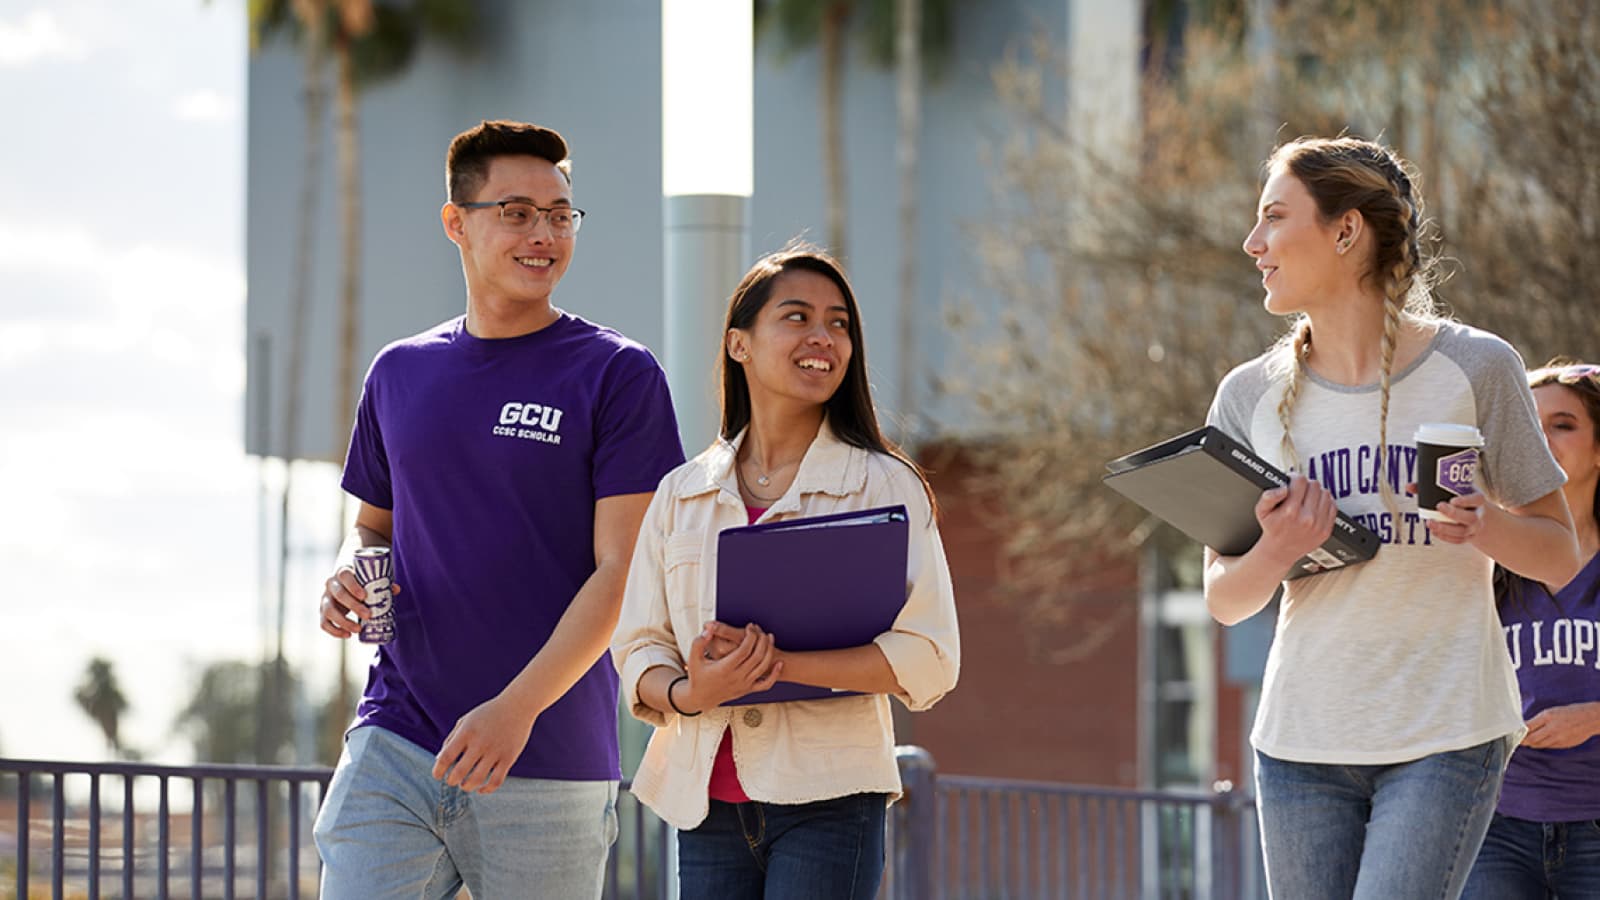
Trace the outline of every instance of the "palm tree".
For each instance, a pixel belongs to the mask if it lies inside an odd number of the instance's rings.
[[[398,76],[410,66],[418,45],[425,37],[463,53],[471,48],[476,19],[473,5],[455,0],[415,0],[406,4],[385,4],[375,7],[370,0],[336,0],[340,7],[334,41],[337,64],[337,130],[343,264],[341,270],[339,348],[334,434],[341,436],[337,458],[345,457],[358,390],[357,367],[359,348],[359,296],[361,244],[358,109],[361,89]],[[344,673],[349,642],[341,640],[332,710],[324,715],[318,741],[326,757],[337,758],[345,726],[354,707],[351,684]],[[340,496],[336,515],[343,531],[344,503]]]
[[[286,470],[279,515],[278,606],[276,620],[276,661],[284,660],[284,634],[286,628],[290,506],[295,461],[300,457],[299,435],[304,367],[303,356],[308,331],[318,190],[325,117],[328,0],[249,0],[248,9],[251,52],[256,52],[275,34],[293,27],[302,56],[304,100],[303,158],[290,295],[290,325],[287,343],[286,388],[278,441]],[[263,679],[259,686],[262,717],[256,749],[257,758],[265,758],[268,748],[280,742],[289,728],[287,719],[276,716],[286,686],[273,679]]]
[[[340,203],[340,269],[338,346],[334,434],[342,437],[332,456],[336,463],[344,457],[357,394],[361,257],[361,214],[359,98],[364,87],[401,75],[409,66],[422,39],[438,41],[462,53],[470,47],[477,19],[473,5],[459,0],[421,0],[378,4],[370,0],[250,0],[253,47],[263,35],[285,30],[298,40],[306,59],[306,141],[299,252],[297,259],[285,424],[285,461],[296,459],[301,368],[299,360],[304,340],[314,213],[314,187],[319,173],[325,98],[321,72],[330,50],[335,62],[335,135]],[[353,706],[351,688],[344,673],[348,645],[340,642],[333,720],[343,720]],[[289,491],[286,483],[280,517],[280,574],[286,570]],[[286,579],[279,574],[278,665],[272,672],[281,671]],[[321,741],[337,750],[340,728]],[[336,513],[342,533],[344,510],[342,496]],[[276,737],[272,729],[264,729],[262,739],[270,744]],[[263,679],[263,688],[281,692],[282,686]]]
[[[462,53],[470,47],[476,21],[473,5],[455,0],[412,0],[406,3],[375,3],[371,0],[250,0],[253,47],[264,36],[282,30],[291,30],[307,58],[307,176],[317,174],[325,98],[321,77],[322,65],[331,50],[335,64],[335,135],[340,197],[341,272],[339,299],[339,354],[335,434],[346,435],[354,413],[359,323],[359,298],[361,261],[359,95],[367,86],[401,75],[410,65],[422,39],[440,41]],[[345,449],[341,444],[335,455],[341,459]],[[299,371],[291,358],[291,373]]]
[[[915,325],[916,321],[916,259],[918,239],[917,177],[920,145],[921,81],[921,23],[924,0],[896,0],[894,52],[897,81],[896,99],[897,113],[897,164],[899,175],[900,248],[897,309],[899,345],[898,409],[904,421],[910,422],[916,401],[915,382],[917,361]]]
[[[755,0],[757,35],[774,34],[784,54],[817,45],[821,59],[820,111],[828,246],[840,258],[848,257],[846,202],[847,193],[841,120],[846,28],[859,13],[863,48],[870,63],[895,69],[897,120],[896,158],[899,175],[900,238],[898,328],[900,342],[899,409],[904,415],[914,408],[917,223],[918,219],[917,188],[921,98],[925,64],[929,75],[936,76],[953,49],[955,0]]]
[[[336,12],[332,25],[332,42],[336,65],[336,136],[340,192],[342,265],[341,269],[339,347],[335,433],[344,437],[338,449],[339,461],[344,455],[358,391],[356,370],[359,347],[359,302],[361,235],[360,139],[358,118],[360,93],[371,85],[400,76],[408,69],[422,40],[439,43],[459,53],[470,52],[477,22],[474,4],[453,0],[412,0],[406,3],[373,4],[373,0],[334,0]]]
[[[199,762],[276,764],[284,762],[292,749],[292,742],[287,734],[280,732],[265,740],[261,733],[273,720],[289,718],[293,707],[292,699],[299,694],[299,679],[286,662],[275,661],[256,663],[234,660],[220,660],[205,665],[194,681],[194,689],[185,706],[174,718],[174,730],[186,733],[193,742],[196,758]],[[263,689],[269,683],[283,686],[281,692],[275,694]],[[270,709],[262,706],[262,697],[279,709]]]
[[[868,61],[878,66],[899,68],[900,144],[915,143],[915,135],[904,130],[917,124],[914,108],[919,107],[923,61],[927,61],[930,75],[937,77],[940,66],[953,49],[953,16],[958,0],[754,0],[757,38],[778,40],[780,56],[817,46],[821,60],[819,113],[827,207],[829,249],[841,257],[847,256],[847,222],[843,204],[846,194],[841,104],[845,75],[846,28],[859,19],[859,37]],[[914,175],[916,152],[902,148],[902,178],[907,164]]]
[[[79,706],[100,728],[107,742],[108,750],[114,755],[120,755],[122,748],[119,737],[120,718],[129,705],[121,689],[110,661],[100,656],[95,656],[88,662],[82,678],[73,695]]]
[[[841,259],[846,256],[845,180],[841,101],[844,75],[844,29],[859,0],[755,0],[754,19],[757,38],[774,31],[785,55],[817,44],[821,58],[820,103],[821,128],[828,248]]]

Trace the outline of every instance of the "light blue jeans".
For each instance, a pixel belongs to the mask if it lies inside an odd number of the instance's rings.
[[[1268,885],[1271,896],[1281,900],[1450,900],[1459,897],[1494,810],[1509,753],[1508,738],[1499,738],[1477,746],[1392,765],[1335,765],[1288,762],[1257,753],[1257,793]]]
[[[356,729],[348,737],[313,832],[324,866],[321,890],[322,900],[435,900],[453,897],[464,884],[476,898],[496,899],[538,896],[580,899],[601,897],[608,851],[616,836],[617,782],[508,778],[495,793],[467,794],[432,777],[434,754],[390,731],[370,726]]]

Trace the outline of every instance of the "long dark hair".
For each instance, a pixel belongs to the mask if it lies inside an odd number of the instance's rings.
[[[1600,374],[1570,375],[1585,365],[1570,357],[1555,357],[1543,366],[1528,373],[1528,381],[1530,389],[1556,385],[1571,391],[1581,402],[1593,428],[1600,437]],[[1497,564],[1495,568],[1495,595],[1497,608],[1501,608],[1513,598],[1526,610],[1525,590],[1532,588],[1555,599],[1545,586],[1508,570]],[[1591,513],[1600,527],[1600,482],[1597,481]],[[1590,602],[1600,593],[1600,578],[1591,588]]]
[[[792,242],[784,248],[760,258],[742,278],[730,299],[723,332],[724,338],[719,356],[721,425],[720,437],[730,441],[750,424],[752,412],[749,386],[743,367],[730,358],[725,339],[729,329],[749,330],[771,298],[776,282],[785,272],[804,271],[823,275],[835,285],[844,299],[848,314],[847,330],[852,349],[842,383],[825,404],[829,426],[841,441],[855,447],[892,456],[915,472],[936,515],[936,500],[923,469],[881,431],[867,373],[865,346],[858,304],[848,280],[839,263],[823,249],[801,242]]]

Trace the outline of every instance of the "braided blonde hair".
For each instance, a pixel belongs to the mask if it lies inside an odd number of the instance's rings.
[[[1346,137],[1333,139],[1303,138],[1278,147],[1265,166],[1270,171],[1281,167],[1302,183],[1314,199],[1324,223],[1353,210],[1361,213],[1373,237],[1373,255],[1363,279],[1382,279],[1384,310],[1380,369],[1379,482],[1385,506],[1398,515],[1395,493],[1390,484],[1387,424],[1394,359],[1402,323],[1438,321],[1429,286],[1433,263],[1421,254],[1422,204],[1407,163],[1379,143]],[[1282,450],[1292,472],[1300,466],[1289,432],[1304,373],[1305,360],[1312,343],[1311,320],[1301,315],[1274,347],[1271,370],[1285,379],[1285,389],[1276,412],[1283,430]]]

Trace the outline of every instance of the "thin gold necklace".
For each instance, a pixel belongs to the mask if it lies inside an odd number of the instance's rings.
[[[782,494],[776,497],[769,497],[756,493],[749,485],[745,479],[739,466],[736,464],[736,476],[741,487],[750,497],[768,504],[772,503],[781,498]]]
[[[801,460],[793,460],[774,467],[769,470],[762,470],[756,464],[753,442],[749,453],[743,463],[750,465],[755,473],[756,483],[766,488],[771,482],[771,475],[781,471],[793,465],[797,465]],[[736,465],[740,464],[736,455]]]

